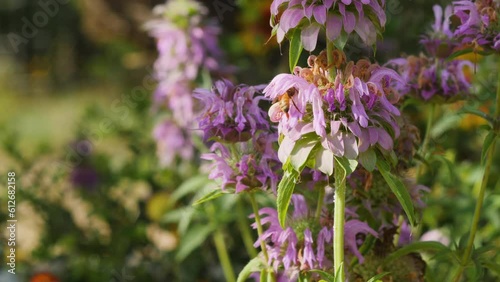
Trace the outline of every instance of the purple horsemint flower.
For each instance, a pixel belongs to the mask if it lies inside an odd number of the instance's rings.
[[[193,155],[193,147],[191,143],[190,132],[183,129],[173,122],[166,120],[156,126],[153,133],[153,136],[157,143],[157,154],[160,160],[160,164],[163,166],[169,166],[174,160],[177,155],[183,159],[191,159]]]
[[[451,23],[450,17],[451,18],[453,11],[452,6],[445,6],[444,12],[442,7],[438,5],[434,5],[433,9],[435,17],[435,22],[432,26],[432,30],[422,37],[420,42],[425,48],[428,54],[432,57],[446,58],[451,55],[454,51],[460,44],[456,39],[453,34],[450,27]]]
[[[390,66],[394,66],[406,81],[406,85],[402,85],[397,89],[404,95],[409,95],[426,101],[439,102],[452,102],[467,97],[470,93],[471,84],[466,77],[465,72],[467,68],[471,69],[475,66],[469,61],[465,60],[457,60],[449,61],[426,57],[422,55],[420,57],[412,56],[391,60],[386,64]]]
[[[278,131],[286,137],[280,145],[279,157],[282,162],[286,162],[296,141],[306,134],[314,133],[319,137],[323,148],[336,156],[356,159],[360,153],[367,151],[371,147],[377,146],[383,150],[390,151],[393,147],[393,141],[399,134],[399,127],[395,118],[401,114],[393,104],[399,100],[399,93],[394,89],[395,83],[401,84],[405,82],[395,71],[373,64],[366,60],[360,60],[356,63],[345,61],[345,55],[336,49],[334,55],[336,67],[336,73],[334,81],[330,81],[326,60],[326,52],[322,52],[318,57],[312,55],[309,60],[310,68],[303,68],[297,67],[294,74],[281,74],[275,77],[264,90],[265,96],[278,102],[271,106],[269,113],[271,121],[279,122]]]
[[[273,31],[277,36],[278,43],[281,43],[286,35],[297,29],[301,29],[301,38],[304,48],[308,51],[313,51],[316,47],[318,35],[320,30],[324,30],[329,41],[333,41],[338,38],[343,34],[357,33],[366,44],[371,45],[375,43],[377,35],[384,27],[386,22],[386,17],[384,9],[385,1],[371,0],[344,0],[338,1],[334,0],[318,1],[274,0],[271,6],[271,22],[273,27]]]
[[[155,64],[156,77],[159,81],[174,82],[186,80],[189,81],[196,79],[201,69],[205,69],[211,72],[219,71],[222,66],[220,64],[222,53],[218,47],[217,38],[220,33],[220,28],[213,22],[207,22],[203,20],[208,11],[205,7],[195,1],[174,0],[166,2],[166,4],[155,7],[154,12],[159,18],[147,22],[145,26],[149,31],[150,35],[156,39],[159,56]]]
[[[158,17],[146,23],[145,28],[149,31],[150,35],[156,39],[159,56],[154,65],[154,75],[158,83],[154,96],[154,106],[156,110],[163,107],[167,109],[170,120],[158,125],[154,136],[158,141],[158,145],[161,161],[164,165],[173,160],[176,154],[175,147],[179,150],[178,154],[184,157],[192,156],[193,148],[182,148],[179,144],[172,148],[163,147],[167,144],[177,144],[179,140],[186,140],[184,147],[190,146],[189,137],[194,127],[197,106],[192,96],[195,81],[203,71],[209,74],[220,74],[232,71],[222,64],[222,53],[218,46],[217,37],[220,33],[220,29],[214,21],[207,21],[203,18],[207,15],[208,10],[196,1],[188,0],[171,0],[162,5],[155,7],[154,14]],[[173,137],[174,133],[179,133],[179,137]],[[162,136],[167,140],[162,140],[157,136]],[[172,133],[164,133],[168,131]]]
[[[500,23],[498,20],[498,15],[500,7],[500,2],[493,0],[478,0],[474,2],[467,0],[453,2],[453,8],[454,16],[458,18],[459,24],[454,32],[454,36],[461,39],[462,43],[473,45],[475,48],[480,47],[487,49],[492,49],[496,51],[500,51],[499,35],[500,31]]]
[[[245,142],[231,143],[222,143],[216,142],[210,148],[213,153],[203,154],[200,158],[211,161],[210,168],[209,179],[220,180],[222,189],[234,188],[236,193],[258,188],[266,190],[270,188],[275,194],[277,185],[280,179],[280,170],[281,164],[278,159],[273,144],[277,143],[277,135],[272,133],[262,132],[258,134],[253,135],[251,139]]]
[[[279,223],[277,210],[270,208],[262,208],[258,213],[263,216],[261,220],[265,230],[255,243],[255,247],[260,246],[261,241],[265,241],[269,259],[268,264],[272,266],[276,272],[281,271],[292,281],[298,277],[299,272],[314,269],[319,269],[327,271],[333,271],[333,255],[331,251],[333,242],[333,223],[330,218],[325,217],[327,213],[323,214],[320,220],[314,217],[314,213],[308,206],[305,200],[304,196],[296,194],[292,196],[292,204],[294,208],[293,214],[287,221],[287,226],[283,229]],[[348,219],[345,224],[345,244],[348,255],[357,257],[361,263],[364,259],[358,249],[357,236],[360,234],[377,236],[376,232],[370,228],[367,224],[356,219]],[[256,228],[256,222],[251,227]]]
[[[265,111],[261,110],[258,104],[265,97],[256,95],[264,89],[264,85],[255,86],[239,85],[236,86],[228,80],[224,79],[216,82],[211,90],[203,89],[196,89],[194,92],[194,97],[200,100],[204,105],[204,109],[200,112],[199,123],[199,127],[204,133],[204,140],[215,139],[223,140],[227,142],[236,142],[249,140],[258,130],[270,131],[270,126]]]

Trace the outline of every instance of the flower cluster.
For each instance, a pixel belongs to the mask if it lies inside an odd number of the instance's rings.
[[[270,127],[269,123],[266,117],[266,112],[259,107],[259,103],[264,97],[255,96],[256,92],[260,92],[264,89],[265,85],[254,86],[238,85],[236,86],[228,80],[225,79],[215,82],[214,87],[210,90],[198,88],[194,92],[194,97],[200,100],[205,106],[200,114],[199,121],[199,127],[204,133],[204,140],[214,137],[229,142],[246,141],[259,130],[269,131]]]
[[[498,15],[500,7],[500,2],[493,0],[477,0],[475,1],[467,0],[453,2],[454,16],[459,19],[459,24],[453,35],[461,39],[462,43],[467,44],[471,44],[475,47],[482,47],[488,49],[492,49],[496,51],[500,51],[500,23],[498,19]]]
[[[193,156],[193,148],[189,144],[179,145],[180,140],[189,140],[193,129],[196,115],[195,111],[196,103],[192,96],[193,83],[200,75],[203,70],[211,74],[224,73],[224,67],[221,63],[222,53],[218,47],[217,38],[220,32],[219,27],[213,22],[203,21],[209,11],[196,1],[172,0],[163,5],[155,7],[154,12],[158,18],[150,21],[144,26],[156,40],[159,56],[154,65],[155,77],[159,83],[154,95],[155,108],[165,107],[169,114],[167,122],[158,125],[154,135],[158,142],[158,149],[162,163],[166,165],[171,163],[177,153],[184,158]]]
[[[267,252],[269,256],[269,263],[277,272],[282,270],[288,277],[290,282],[297,278],[300,271],[306,271],[312,269],[332,270],[333,262],[333,257],[331,246],[333,239],[333,222],[327,213],[323,213],[320,219],[315,218],[313,213],[309,208],[303,195],[294,194],[292,197],[292,204],[294,208],[292,216],[288,219],[286,228],[282,228],[278,220],[278,215],[276,210],[271,208],[262,208],[258,213],[263,216],[262,223],[266,228],[255,244],[256,248],[263,240],[266,244]],[[363,262],[363,257],[358,249],[359,243],[357,239],[360,234],[377,236],[379,235],[365,223],[353,218],[346,220],[345,239],[346,248],[350,257],[356,256],[359,261]],[[253,223],[253,228],[257,228],[257,224]]]
[[[193,155],[193,148],[190,137],[177,125],[169,120],[166,120],[161,123],[157,124],[153,132],[153,136],[157,143],[157,154],[160,160],[160,165],[166,166],[172,163],[176,155],[180,156],[184,159],[191,159]]]
[[[378,33],[384,28],[386,21],[386,17],[384,9],[385,4],[385,0],[344,0],[338,1],[334,0],[312,1],[274,0],[271,6],[271,22],[276,33],[278,42],[281,43],[286,35],[297,29],[301,31],[301,40],[305,49],[312,52],[316,47],[319,30],[324,29],[328,40],[333,41],[340,37],[342,33],[348,35],[355,31],[367,45],[371,45],[375,43]]]
[[[422,55],[420,56],[410,56],[406,58],[393,59],[386,64],[396,67],[397,71],[400,73],[407,83],[398,89],[403,95],[408,94],[426,101],[451,102],[461,99],[469,95],[471,84],[466,74],[475,67],[470,61],[464,60],[456,60],[448,61],[431,58]]]
[[[278,160],[273,144],[277,142],[277,134],[270,134],[262,133],[246,142],[242,142],[230,144],[225,144],[217,142],[212,145],[210,149],[212,153],[203,154],[201,158],[212,162],[210,169],[209,179],[221,179],[221,186],[223,190],[229,187],[234,188],[236,193],[258,188],[265,190],[269,188],[275,193],[280,177],[279,175],[281,164]]]
[[[199,128],[203,130],[205,141],[215,141],[211,147],[212,153],[202,155],[203,159],[213,161],[209,178],[222,180],[222,189],[232,185],[237,193],[250,189],[257,188],[266,189],[270,187],[276,193],[276,187],[279,180],[278,172],[281,165],[278,160],[274,145],[277,141],[277,134],[270,132],[270,126],[265,113],[258,105],[263,96],[255,95],[265,87],[263,86],[235,85],[226,79],[215,82],[213,90],[199,89],[194,90],[194,96],[204,104],[204,109],[200,112],[199,123]]]
[[[362,59],[356,62],[346,62],[344,53],[335,49],[332,55],[334,59],[335,78],[331,80],[327,60],[327,55],[324,51],[317,56],[309,56],[309,68],[296,67],[294,74],[281,74],[276,76],[266,88],[263,93],[268,97],[279,101],[268,110],[272,121],[279,121],[279,131],[286,136],[279,149],[284,151],[284,156],[289,155],[295,142],[303,135],[313,132],[317,134],[324,149],[339,157],[345,156],[350,159],[356,159],[360,153],[367,151],[370,147],[377,146],[382,150],[390,151],[393,147],[393,141],[399,134],[399,127],[395,118],[401,114],[393,104],[398,101],[399,95],[394,86],[404,82],[400,76],[394,71],[369,62],[368,60]]]
[[[434,57],[445,58],[452,54],[455,49],[461,45],[455,37],[451,28],[451,17],[453,13],[453,9],[452,6],[447,6],[443,11],[442,7],[438,5],[434,5],[433,9],[435,18],[435,22],[432,26],[432,30],[422,37],[420,42],[425,48],[428,54]]]

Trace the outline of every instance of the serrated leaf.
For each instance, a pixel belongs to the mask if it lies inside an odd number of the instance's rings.
[[[315,146],[319,143],[319,138],[316,135],[312,136],[306,136],[296,141],[293,149],[290,155],[290,162],[294,168],[298,171],[302,171],[310,156],[311,152]]]
[[[293,192],[295,187],[295,183],[300,173],[292,169],[292,171],[286,171],[282,179],[279,184],[277,194],[277,205],[278,217],[280,224],[284,229],[285,226],[286,216]]]
[[[375,276],[369,279],[367,282],[378,282],[383,280],[379,280],[390,273],[391,272],[384,272],[379,274],[378,274]]]
[[[375,152],[371,149],[368,149],[368,150],[359,154],[359,161],[363,167],[367,170],[371,172],[375,169],[377,160],[377,156]]]
[[[321,149],[316,153],[315,168],[324,173],[327,175],[331,176],[333,174],[334,170],[334,154],[329,150],[322,148],[324,149],[319,148]]]
[[[416,225],[416,220],[415,216],[413,203],[410,195],[407,189],[402,181],[397,177],[393,175],[390,171],[390,166],[384,161],[379,159],[377,162],[377,166],[385,181],[389,186],[403,208],[412,226]]]
[[[265,265],[259,255],[248,262],[243,269],[242,269],[237,278],[237,282],[245,282],[252,273],[261,271]]]
[[[494,142],[495,138],[497,137],[495,133],[492,131],[490,131],[486,137],[483,144],[481,156],[481,164],[484,165],[486,157],[486,155],[488,152],[491,146]]]
[[[184,236],[182,236],[178,250],[175,257],[176,261],[180,262],[184,260],[189,254],[197,248],[204,242],[205,242],[207,238],[214,229],[212,225],[198,225],[189,229]]]
[[[203,186],[208,182],[206,181],[210,181],[206,175],[199,175],[194,177],[193,177],[185,181],[172,193],[171,197],[172,201],[177,201],[186,195],[193,192],[197,190]]]
[[[195,206],[201,204],[205,202],[213,200],[225,194],[227,194],[226,193],[219,189],[215,190],[213,190],[208,193],[197,200],[191,205]]]
[[[291,35],[290,41],[289,56],[289,61],[290,71],[292,74],[294,69],[297,64],[303,49],[302,41],[301,40],[301,30],[300,28],[296,28]]]
[[[421,251],[431,251],[439,253],[443,253],[451,251],[447,247],[441,243],[433,241],[425,241],[423,242],[418,242],[412,243],[399,249],[392,253],[384,260],[384,264],[389,263],[403,256],[413,253]]]

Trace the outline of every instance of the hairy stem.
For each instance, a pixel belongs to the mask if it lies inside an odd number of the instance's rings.
[[[346,188],[345,173],[338,162],[335,162],[334,176],[335,178],[334,218],[334,230],[333,228],[334,236],[333,246],[334,262],[334,268],[336,274],[344,261],[344,238],[345,216],[345,192]],[[345,281],[345,274],[342,270],[339,275],[340,275],[340,281]]]

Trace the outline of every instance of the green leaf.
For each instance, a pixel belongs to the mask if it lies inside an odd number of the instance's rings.
[[[351,160],[344,157],[335,157],[335,159],[344,170],[346,175],[344,176],[347,176],[351,174],[356,168],[358,164],[359,163],[355,160]]]
[[[290,71],[292,74],[294,69],[297,64],[303,49],[303,46],[301,40],[301,30],[300,28],[296,28],[291,35],[290,42],[289,57],[289,61]]]
[[[318,274],[327,281],[333,282],[335,280],[335,276],[332,274],[322,270],[314,269],[312,270],[311,270],[308,272],[316,273]]]
[[[455,52],[450,55],[450,56],[445,60],[450,61],[462,55],[465,55],[473,52],[473,48],[467,48]]]
[[[447,168],[450,176],[450,180],[453,182],[457,182],[458,181],[457,179],[456,170],[452,162],[444,156],[435,154],[436,155],[432,155],[432,159],[434,159],[444,164]],[[431,165],[426,165],[429,166]]]
[[[322,148],[320,148],[316,155],[315,168],[324,173],[327,175],[331,176],[333,174],[334,170],[334,154],[329,150]]]
[[[344,31],[342,31],[340,35],[337,39],[334,40],[334,44],[336,48],[342,51],[347,43],[349,35]]]
[[[483,265],[491,271],[495,273],[496,273],[496,275],[500,276],[500,264],[499,264],[495,262],[490,260],[491,261],[486,261],[482,262]]]
[[[341,277],[342,277],[341,273],[345,272],[344,271],[344,263],[342,262],[339,267],[339,268],[336,273],[334,282],[344,282]]]
[[[491,146],[494,142],[493,142],[497,136],[496,135],[493,131],[490,131],[486,137],[482,148],[481,159],[481,164],[484,165],[486,157],[486,155],[488,152]]]
[[[475,52],[473,48],[467,48],[454,52],[445,60],[450,61],[462,55],[465,55],[471,53],[476,53],[483,56],[487,56],[490,55],[490,52],[476,50]]]
[[[200,175],[193,177],[185,181],[172,193],[171,198],[172,201],[177,201],[186,195],[192,192],[194,192],[201,188],[202,186],[206,185],[207,181],[210,181],[206,175]]]
[[[402,206],[412,226],[416,224],[416,217],[415,219],[414,209],[411,197],[406,188],[403,182],[397,177],[390,173],[390,166],[383,160],[379,159],[377,162],[377,166],[384,179],[391,189],[396,196],[398,200]]]
[[[176,261],[180,262],[184,260],[184,259],[204,242],[205,242],[207,238],[214,229],[212,225],[198,225],[189,229],[187,233],[181,239],[178,251],[175,257]]]
[[[479,110],[473,108],[467,107],[468,108],[463,108],[457,113],[460,114],[469,114],[477,116],[482,118],[491,123],[495,120],[492,117],[485,113]]]
[[[374,150],[372,149],[368,149],[368,150],[359,154],[359,161],[363,167],[367,170],[371,172],[375,169],[377,160],[377,156]]]
[[[290,161],[294,169],[301,172],[308,160],[312,150],[319,143],[319,139],[317,135],[312,136],[308,135],[310,136],[305,136],[300,139],[296,142],[294,147],[290,155]]]
[[[279,184],[277,194],[277,208],[280,225],[284,228],[285,226],[286,217],[288,209],[294,189],[296,181],[299,175],[299,172],[293,170],[291,171],[286,171],[282,179]]]
[[[261,271],[264,267],[265,265],[260,256],[257,256],[248,262],[239,274],[237,278],[237,282],[245,282],[252,273]]]
[[[387,264],[399,258],[409,254],[421,251],[430,251],[434,252],[441,253],[449,252],[449,248],[441,243],[433,241],[426,241],[422,242],[418,242],[412,243],[399,249],[392,253],[384,260],[384,264]]]
[[[389,272],[385,272],[378,274],[375,276],[369,279],[367,282],[376,282],[383,281],[380,279],[387,275],[391,273]]]
[[[195,206],[205,202],[213,200],[227,193],[219,189],[215,190],[210,191],[208,194],[207,194],[203,196],[199,199],[195,201],[192,205]]]

